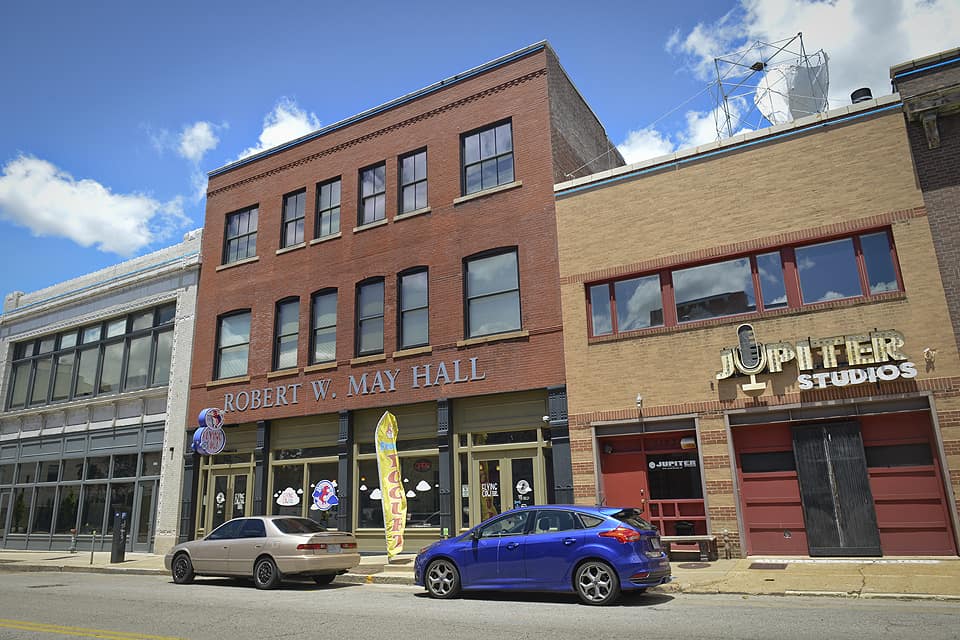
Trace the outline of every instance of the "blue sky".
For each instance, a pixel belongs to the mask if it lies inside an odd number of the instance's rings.
[[[806,50],[826,49],[830,58],[830,106],[846,105],[850,89],[870,85],[875,96],[889,93],[888,66],[955,46],[960,27],[960,4],[954,0],[755,0],[583,3],[551,1],[460,3],[440,2],[394,3],[274,2],[51,2],[4,2],[0,8],[0,88],[0,293],[36,290],[179,241],[185,231],[203,226],[205,173],[256,149],[275,145],[535,42],[549,39],[569,75],[629,160],[635,161],[716,139],[710,84],[714,57],[735,51],[760,38],[772,42],[803,31]],[[735,128],[755,128],[758,123],[745,117]]]

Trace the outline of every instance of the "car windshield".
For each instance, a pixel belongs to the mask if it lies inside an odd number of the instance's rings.
[[[312,520],[304,518],[282,518],[273,520],[273,524],[284,534],[309,534],[323,532],[327,530],[324,526]]]
[[[641,517],[641,512],[636,509],[624,509],[616,513],[612,514],[612,517],[639,530],[655,530],[655,528],[652,524]]]

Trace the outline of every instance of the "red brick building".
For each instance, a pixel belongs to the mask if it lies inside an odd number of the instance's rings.
[[[191,416],[208,406],[226,410],[226,447],[219,455],[187,457],[180,538],[190,539],[237,515],[285,513],[307,516],[356,532],[363,548],[383,548],[383,528],[372,436],[384,409],[398,416],[401,465],[408,503],[408,537],[436,538],[518,504],[574,501],[567,426],[554,187],[557,182],[623,165],[623,160],[545,42],[539,43],[210,173],[189,403]],[[329,512],[313,508],[311,493],[321,479],[337,484],[339,504]]]

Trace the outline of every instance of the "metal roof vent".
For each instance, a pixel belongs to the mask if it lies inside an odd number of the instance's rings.
[[[855,104],[873,99],[872,93],[870,88],[864,87],[856,90],[851,93],[851,100],[853,104]]]

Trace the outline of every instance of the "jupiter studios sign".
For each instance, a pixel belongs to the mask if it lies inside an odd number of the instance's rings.
[[[482,381],[487,375],[482,371],[477,356],[463,360],[444,361],[413,366],[408,369],[382,369],[357,375],[351,374],[346,382],[346,388],[340,390],[347,398],[396,392],[400,388],[416,389]],[[320,403],[328,399],[337,399],[338,393],[331,378],[322,378],[305,382],[269,386],[224,394],[223,407],[224,412],[240,412],[300,404],[304,402]]]

